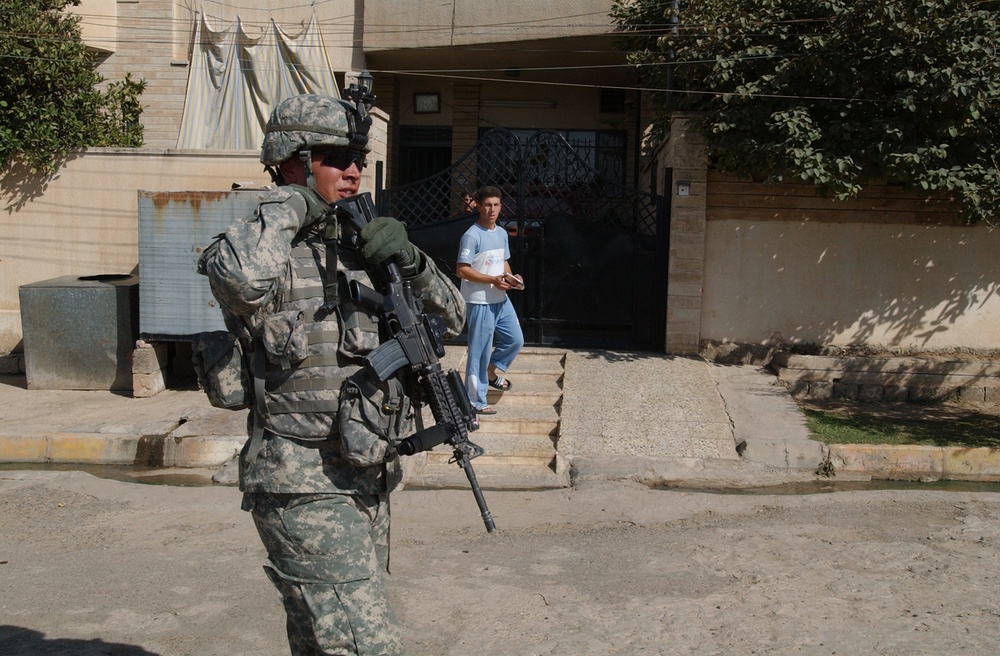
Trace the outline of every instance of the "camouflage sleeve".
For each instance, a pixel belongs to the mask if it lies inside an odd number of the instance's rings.
[[[292,240],[302,227],[306,214],[306,204],[302,197],[285,189],[278,189],[261,202],[254,214],[234,222],[202,255],[198,264],[198,270],[208,277],[213,294],[222,306],[234,315],[241,316],[251,315],[272,303],[283,285],[288,272],[287,264]]]
[[[446,275],[442,274],[432,259],[421,251],[421,258],[424,264],[422,269],[411,281],[414,288],[420,292],[425,311],[438,314],[445,320],[446,330],[446,336],[453,337],[459,334],[463,329],[466,318],[466,306],[460,292]]]

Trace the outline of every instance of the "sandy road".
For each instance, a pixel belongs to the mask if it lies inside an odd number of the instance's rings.
[[[469,491],[405,491],[395,495],[391,584],[411,655],[784,654],[993,654],[1000,620],[1000,495],[974,492],[884,491],[804,495],[733,495],[596,484],[562,491],[486,493],[500,531],[486,535]],[[82,474],[23,474],[0,471],[0,653],[11,656],[32,654],[201,656],[286,653],[279,600],[259,567],[263,554],[248,516],[239,511],[235,488],[149,486],[105,480]]]

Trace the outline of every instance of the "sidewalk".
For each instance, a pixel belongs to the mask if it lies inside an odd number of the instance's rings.
[[[557,450],[570,464],[571,480],[630,480],[646,484],[718,487],[755,487],[814,479],[816,468],[828,458],[841,479],[857,480],[866,478],[1000,480],[1000,454],[992,449],[956,449],[929,447],[824,446],[809,439],[803,416],[785,389],[777,384],[775,377],[751,365],[715,365],[700,359],[653,354],[569,349],[567,353]],[[169,389],[149,398],[133,398],[123,393],[100,391],[26,390],[24,375],[0,375],[0,462],[112,464],[171,467],[218,468],[229,462],[245,440],[245,413],[212,408],[201,391]]]

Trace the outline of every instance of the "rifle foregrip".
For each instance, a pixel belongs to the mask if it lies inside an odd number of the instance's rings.
[[[412,435],[399,442],[396,447],[396,450],[399,455],[408,456],[432,449],[440,444],[447,442],[452,436],[453,431],[451,426],[446,424],[437,424],[434,426]]]

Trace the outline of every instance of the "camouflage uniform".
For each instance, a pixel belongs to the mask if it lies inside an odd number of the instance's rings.
[[[343,458],[339,412],[342,383],[360,368],[362,357],[379,343],[375,319],[343,297],[335,308],[324,302],[324,284],[327,280],[328,238],[337,237],[336,256],[339,275],[371,285],[357,250],[340,228],[320,229],[316,224],[330,206],[313,188],[285,184],[261,201],[254,215],[234,223],[206,252],[199,263],[224,311],[231,329],[237,331],[254,379],[253,405],[249,420],[250,438],[240,454],[240,481],[245,510],[250,510],[269,557],[264,570],[282,595],[287,617],[288,638],[293,654],[401,654],[401,639],[384,584],[389,562],[389,493],[401,478],[399,459],[390,447],[382,462],[359,468]],[[410,281],[423,298],[426,311],[442,314],[451,333],[458,334],[464,322],[464,304],[458,291],[427,256],[421,256],[422,268]],[[342,135],[326,134],[325,145],[347,145]]]

